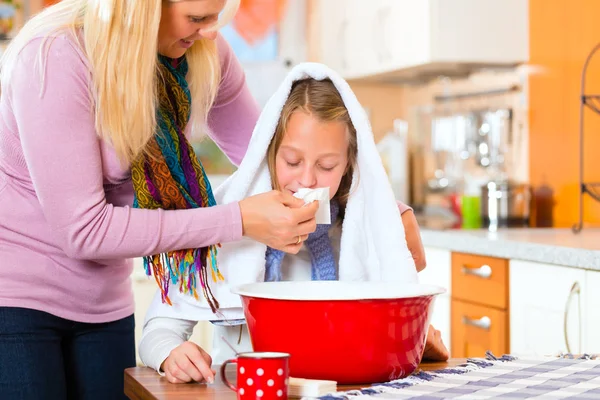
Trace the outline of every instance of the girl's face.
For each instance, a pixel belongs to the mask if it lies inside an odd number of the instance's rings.
[[[302,111],[295,111],[289,119],[286,133],[282,141],[275,158],[276,174],[280,190],[293,194],[300,188],[330,187],[330,199],[336,194],[343,176],[346,171],[348,162],[348,134],[347,125],[341,121],[323,122],[312,116]]]
[[[211,27],[217,22],[219,14],[223,9],[225,4],[225,0],[183,0],[179,1],[165,0],[162,3],[162,11],[158,37],[158,51],[161,55],[175,59],[183,56],[188,48],[192,46],[195,41],[203,38],[214,40],[217,34],[216,31],[208,32],[205,30]]]

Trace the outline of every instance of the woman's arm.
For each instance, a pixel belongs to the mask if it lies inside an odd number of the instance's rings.
[[[171,250],[200,247],[212,244],[237,240],[242,237],[242,222],[239,205],[235,203],[208,208],[172,211],[135,209],[127,206],[119,207],[107,203],[103,186],[103,168],[100,141],[95,129],[94,112],[88,92],[90,76],[82,54],[69,38],[62,36],[54,39],[49,46],[45,68],[44,91],[40,92],[41,82],[36,72],[37,56],[43,39],[36,39],[22,51],[10,84],[2,93],[11,103],[28,170],[45,219],[66,254],[75,259],[105,259],[126,258],[159,253]]]
[[[421,238],[418,224],[412,208],[398,201],[398,206],[401,214],[404,227],[407,244],[415,263],[418,272],[422,271],[426,266],[426,261],[424,249]]]
[[[247,150],[250,139],[260,113],[260,109],[256,101],[253,97],[246,83],[245,74],[241,65],[226,40],[219,34],[216,39],[221,63],[221,82],[215,102],[209,114],[208,122],[210,130],[210,135],[213,140],[236,166],[240,163]]]

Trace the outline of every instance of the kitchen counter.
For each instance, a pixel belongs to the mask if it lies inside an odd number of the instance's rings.
[[[485,230],[432,229],[422,226],[421,235],[424,246],[446,249],[452,251],[496,257],[560,265],[600,271],[600,229],[596,228],[583,229],[579,234],[575,234],[569,229],[532,229],[528,228],[516,229],[501,229],[496,232]]]

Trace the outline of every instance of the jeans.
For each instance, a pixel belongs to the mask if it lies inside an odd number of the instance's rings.
[[[57,400],[68,399],[87,400],[126,399],[124,392],[124,369],[135,366],[136,360],[135,356],[134,319],[133,315],[117,321],[105,323],[84,323],[71,321],[37,310],[12,307],[0,307],[0,400]]]

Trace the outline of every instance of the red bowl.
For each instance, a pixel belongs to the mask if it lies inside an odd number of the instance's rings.
[[[233,292],[240,295],[254,351],[286,352],[290,354],[290,375],[294,377],[333,380],[341,384],[357,384],[383,382],[405,377],[412,373],[421,361],[435,296],[446,291],[441,288],[427,285],[369,282],[309,281],[305,282],[268,282],[248,284],[234,288]]]

